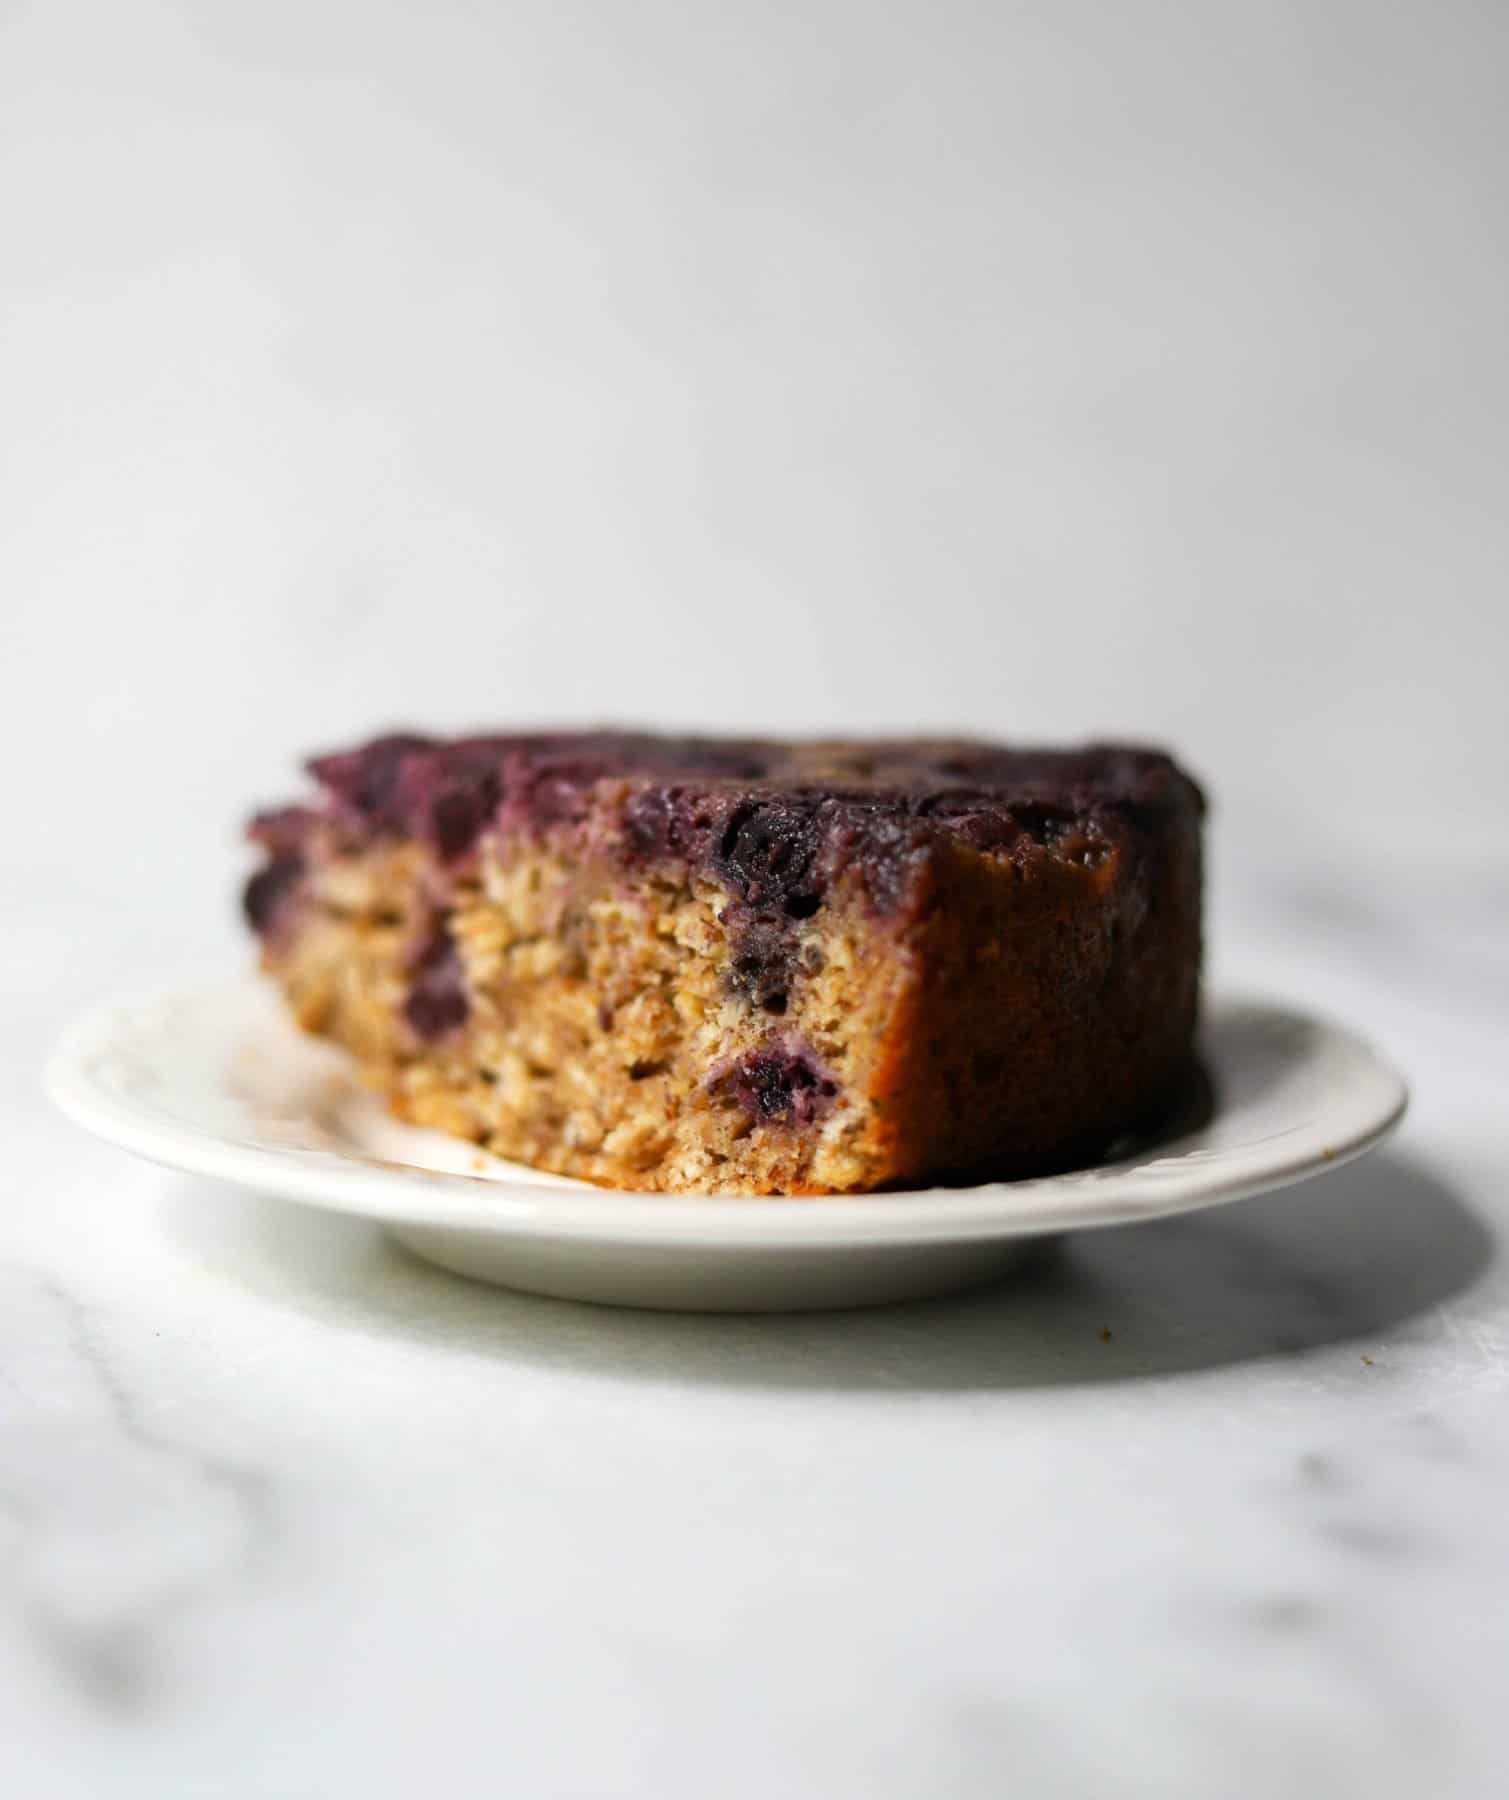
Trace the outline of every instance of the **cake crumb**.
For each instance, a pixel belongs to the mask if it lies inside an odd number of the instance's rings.
[[[356,1055],[361,1078],[400,1119],[474,1144],[451,1168],[489,1174],[495,1157],[614,1188],[774,1195],[866,1192],[977,1171],[1004,1178],[1084,1166],[1173,1094],[1187,1072],[1197,999],[1202,795],[1164,754],[1124,744],[1057,750],[927,738],[824,743],[666,737],[645,732],[493,732],[449,740],[395,732],[309,763],[322,797],[257,814],[249,833],[265,855],[244,896],[247,919],[298,1023]]]

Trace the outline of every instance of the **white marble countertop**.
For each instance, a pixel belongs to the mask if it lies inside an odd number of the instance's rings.
[[[1478,870],[1436,894],[1394,882],[1379,913],[1341,873],[1289,891],[1243,882],[1244,906],[1218,908],[1216,979],[1300,998],[1369,1028],[1416,1080],[1416,1106],[1399,1139],[1360,1167],[1208,1216],[1080,1238],[1034,1274],[965,1298],[864,1314],[752,1319],[637,1315],[518,1297],[449,1279],[390,1248],[374,1230],[139,1165],[50,1117],[36,1096],[35,1039],[105,983],[167,967],[174,920],[142,942],[39,912],[8,938],[5,1126],[10,1153],[0,1248],[0,1788],[30,1796],[412,1794],[831,1796],[1482,1794],[1498,1791],[1509,1555],[1509,1288],[1499,1246],[1509,1221],[1502,1176],[1505,870]],[[181,950],[237,956],[230,938],[199,941],[185,920]]]

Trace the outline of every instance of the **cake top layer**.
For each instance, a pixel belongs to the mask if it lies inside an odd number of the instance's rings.
[[[422,839],[447,863],[461,863],[489,831],[606,828],[629,859],[676,858],[706,866],[750,903],[802,917],[841,870],[856,866],[877,905],[896,903],[907,871],[928,848],[948,839],[1024,861],[1050,856],[1091,862],[1131,830],[1202,806],[1199,790],[1166,754],[1146,748],[1106,743],[1064,750],[1013,748],[967,740],[905,739],[792,742],[596,731],[436,738],[395,732],[346,752],[314,757],[307,767],[327,793],[323,813],[298,808],[259,816],[251,833],[276,854],[293,849],[307,824],[321,817],[355,840],[394,834]]]

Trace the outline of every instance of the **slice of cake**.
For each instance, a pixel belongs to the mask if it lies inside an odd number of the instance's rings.
[[[245,913],[300,1025],[346,1046],[397,1114],[540,1168],[627,1188],[802,1194],[853,1191],[965,1173],[1022,1174],[1088,1161],[1171,1100],[1189,1069],[1197,1007],[1201,924],[1201,792],[1164,754],[1114,745],[1055,752],[946,741],[799,743],[673,738],[612,732],[435,738],[395,734],[308,765],[323,791],[318,803],[259,814],[249,829],[266,858],[245,889]]]

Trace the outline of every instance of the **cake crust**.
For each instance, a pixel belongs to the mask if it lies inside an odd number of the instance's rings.
[[[321,799],[257,815],[249,831],[264,855],[243,896],[265,963],[303,1026],[346,1046],[395,1112],[535,1166],[615,1186],[756,1193],[851,1192],[948,1176],[1031,1173],[1089,1160],[1171,1100],[1188,1072],[1199,987],[1202,795],[1161,752],[1111,744],[1054,752],[931,739],[789,744],[615,733],[489,735],[444,741],[401,732],[310,762]]]

